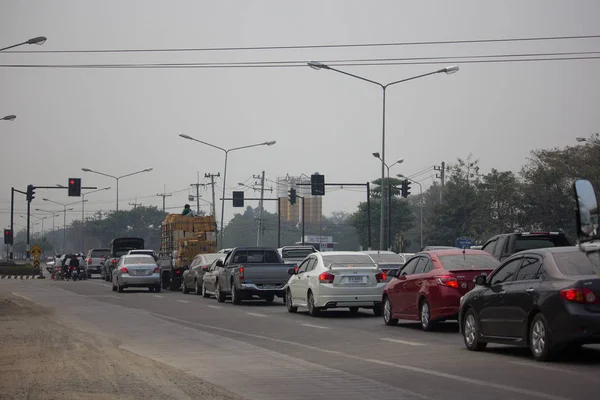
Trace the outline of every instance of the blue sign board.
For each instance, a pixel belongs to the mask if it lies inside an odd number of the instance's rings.
[[[464,248],[469,249],[470,247],[475,245],[475,241],[471,238],[465,237],[461,237],[456,239],[455,243],[455,247],[459,248],[464,249]]]

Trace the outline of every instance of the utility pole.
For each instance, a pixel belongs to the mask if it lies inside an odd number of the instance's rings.
[[[210,183],[212,191],[212,214],[215,219],[215,223],[216,221],[216,206],[215,199],[215,182],[214,178],[216,177],[220,177],[220,173],[214,174],[209,173],[205,173],[205,178],[209,178],[211,179],[211,183]]]
[[[440,204],[442,203],[443,197],[443,193],[445,182],[445,174],[446,166],[444,161],[442,161],[440,166],[434,166],[434,170],[439,171],[441,172],[438,174],[436,174],[436,178],[438,178],[441,180],[440,199]]]
[[[166,187],[164,185],[163,193],[161,194],[157,194],[158,197],[162,197],[163,201],[163,213],[167,212],[166,211],[166,197],[169,197],[173,195],[169,193],[170,194],[165,193],[165,191]]]
[[[127,203],[132,206],[133,206],[134,210],[139,206],[141,205],[141,203],[137,203],[137,195],[134,202],[135,203]],[[83,212],[82,213],[83,215]]]
[[[196,187],[196,195],[197,211],[197,215],[200,215],[200,193],[199,188],[200,186],[204,186],[204,184],[201,184],[199,180],[199,171],[197,174],[197,183],[193,184],[190,184],[191,187]]]
[[[263,224],[263,213],[264,195],[265,187],[264,189],[265,179],[265,171],[262,171],[262,176],[254,176],[255,179],[261,179],[260,197],[259,208],[259,218],[257,238],[257,246],[261,246],[262,244],[263,228],[262,230]]]

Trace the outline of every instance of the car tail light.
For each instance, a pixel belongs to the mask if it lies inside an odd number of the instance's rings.
[[[323,272],[323,273],[319,275],[319,282],[322,283],[333,283],[335,277],[334,275],[327,272]]]
[[[437,283],[440,285],[446,286],[458,289],[459,286],[458,281],[455,277],[451,276],[441,276],[436,278]]]
[[[182,272],[181,269],[177,269],[175,272],[176,275],[181,275]]]
[[[92,264],[92,260],[90,257],[87,261],[88,265],[91,265]]]
[[[239,272],[239,279],[242,280],[244,279],[244,267],[242,266],[240,266],[238,270]]]
[[[117,260],[116,259],[112,259],[112,263],[115,264],[117,263]]]
[[[158,267],[156,267],[153,272],[155,273],[159,273],[160,272],[160,268]]]
[[[375,277],[376,277],[377,282],[380,283],[385,282],[387,278],[386,274],[382,272],[378,272],[380,273],[377,273]]]
[[[120,271],[124,273],[129,273],[128,269],[126,267],[122,267],[121,269],[120,267]]]
[[[586,288],[582,289],[566,289],[559,291],[562,298],[568,301],[586,304],[598,304],[598,300],[594,293],[589,289]]]

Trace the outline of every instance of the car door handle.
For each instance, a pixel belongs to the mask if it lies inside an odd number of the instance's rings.
[[[527,291],[525,292],[530,293],[532,293],[536,290],[533,288],[529,288],[525,290]]]
[[[504,295],[506,292],[507,291],[503,290],[499,292],[500,295]]]

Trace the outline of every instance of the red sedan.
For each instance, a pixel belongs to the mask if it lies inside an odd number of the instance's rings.
[[[423,330],[428,331],[434,327],[435,323],[449,319],[457,319],[459,307],[460,298],[474,287],[474,278],[479,275],[488,274],[494,270],[500,263],[487,252],[479,250],[461,249],[423,251],[417,254],[408,261],[398,272],[395,278],[388,283],[383,294],[383,314],[385,325],[396,325],[399,319],[410,320],[420,320]]]

